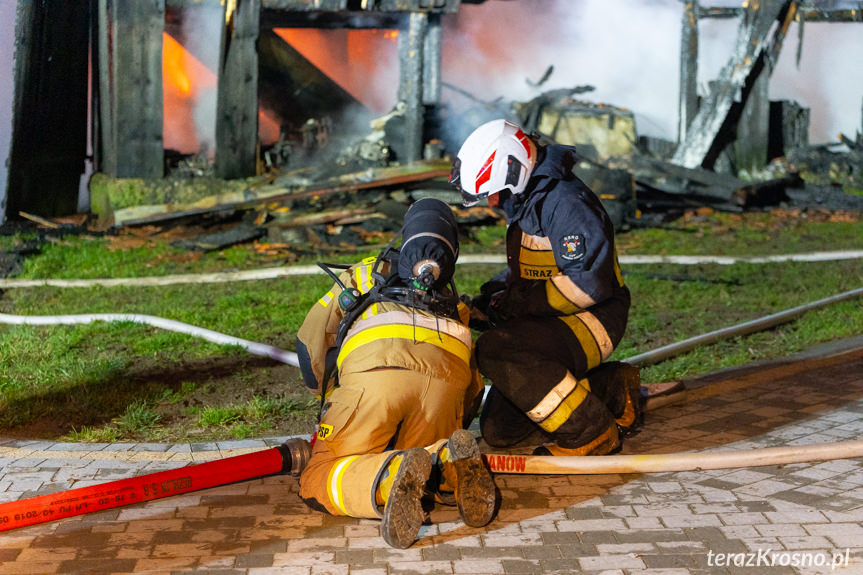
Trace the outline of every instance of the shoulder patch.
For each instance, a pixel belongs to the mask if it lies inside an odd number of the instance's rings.
[[[561,242],[561,257],[566,260],[573,261],[581,260],[584,256],[586,250],[584,236],[580,234],[565,235]]]

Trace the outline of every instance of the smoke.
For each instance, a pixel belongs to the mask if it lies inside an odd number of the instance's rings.
[[[188,152],[197,152],[206,148],[213,155],[215,148],[216,116],[217,110],[217,87],[216,78],[218,67],[222,16],[222,8],[218,5],[203,5],[189,6],[183,12],[182,26],[185,50],[199,62],[204,67],[187,66],[194,88],[193,101],[190,107],[190,117],[199,146],[198,150],[181,150]],[[170,128],[166,126],[165,134],[167,147]]]
[[[546,90],[590,84],[597,90],[580,96],[584,99],[630,109],[635,115],[639,133],[674,140],[677,132],[680,40],[682,3],[678,0],[522,0],[505,2],[492,0],[480,5],[463,4],[458,14],[447,18],[444,29],[443,81],[470,92],[482,100],[504,99],[526,101]],[[862,24],[810,24],[806,24],[801,68],[796,69],[797,25],[791,27],[769,88],[772,99],[794,99],[811,109],[810,141],[835,141],[838,131],[853,135],[860,127],[861,96],[863,92],[863,70],[856,55],[863,53]],[[730,57],[738,34],[736,20],[700,20],[699,83],[702,94]],[[444,97],[454,109],[472,104],[465,97],[445,88]],[[532,88],[525,80],[537,81],[550,64],[555,67],[550,79],[539,88]],[[710,5],[740,6],[736,0],[718,0]]]
[[[676,119],[666,113],[666,109],[676,107],[680,17],[680,4],[670,1],[608,0],[521,0],[517,2],[490,2],[479,5],[463,5],[453,25],[444,28],[443,81],[469,91],[483,100],[506,99],[526,101],[546,90],[589,84],[597,89],[583,98],[631,109],[637,114],[641,133],[674,134]],[[536,81],[551,64],[555,71],[540,88],[531,87],[526,80]]]

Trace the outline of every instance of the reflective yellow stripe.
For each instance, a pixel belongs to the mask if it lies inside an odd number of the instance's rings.
[[[345,470],[349,464],[359,457],[355,455],[340,460],[331,468],[327,482],[329,487],[328,492],[331,501],[344,515],[348,515],[344,505],[343,495],[341,486],[342,480]]]
[[[615,246],[614,255],[614,272],[617,279],[620,287],[624,287],[624,282],[618,259],[616,247]]]
[[[447,334],[459,340],[467,347],[472,347],[472,338],[471,331],[467,326],[450,319],[427,315],[413,311],[404,311],[397,309],[378,314],[373,318],[363,318],[355,322],[347,334],[346,339],[349,339],[363,330],[374,327],[400,324],[412,327],[416,326]]]
[[[591,312],[586,311],[575,314],[583,322],[590,332],[600,351],[601,360],[607,359],[613,351],[614,347],[610,337],[606,329],[599,320]]]
[[[555,309],[566,315],[573,314],[581,309],[564,296],[552,281],[546,281],[546,294],[547,300],[550,306]]]
[[[334,293],[331,291],[328,292],[317,301],[324,307],[327,307],[332,301],[334,297]]]
[[[582,403],[589,393],[589,387],[587,387],[587,379],[578,380],[578,385],[550,416],[546,419],[538,424],[541,428],[548,432],[554,432],[569,418],[574,410]]]
[[[368,264],[369,265],[361,265],[356,268],[355,275],[355,281],[358,289],[362,294],[368,293],[374,285],[374,281],[371,275],[372,265]]]
[[[602,357],[599,346],[593,334],[588,327],[582,320],[580,315],[571,315],[558,318],[568,326],[580,343],[584,351],[587,362],[587,369],[592,369],[600,364]]]
[[[549,278],[560,272],[555,261],[553,252],[549,251],[535,251],[522,246],[520,250],[519,259],[519,273],[522,278],[536,280]]]
[[[337,364],[340,369],[344,359],[353,351],[362,346],[381,339],[393,338],[402,339],[419,343],[429,343],[451,353],[461,359],[466,365],[470,365],[471,348],[457,338],[445,333],[424,327],[409,325],[384,325],[365,329],[346,339],[337,358]]]
[[[532,420],[538,423],[546,419],[577,386],[578,382],[568,371],[563,380],[556,385],[548,394],[529,411],[525,414]]]
[[[591,297],[572,281],[573,280],[564,274],[557,274],[551,278],[551,280],[564,297],[582,309],[588,308],[596,303]]]

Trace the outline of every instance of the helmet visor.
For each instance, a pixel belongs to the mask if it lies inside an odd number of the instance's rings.
[[[475,195],[476,194],[471,194],[463,189],[461,189],[462,203],[463,207],[471,207],[479,203],[483,199],[490,195],[486,193]]]

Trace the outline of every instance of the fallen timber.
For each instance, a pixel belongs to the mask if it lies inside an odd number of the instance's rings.
[[[175,204],[145,205],[116,209],[104,207],[107,213],[99,214],[112,226],[131,226],[152,224],[223,211],[234,211],[251,209],[262,204],[306,200],[324,196],[419,183],[448,176],[451,165],[441,162],[417,162],[409,165],[372,169],[327,179],[321,182],[296,184],[286,177],[275,179],[272,183],[258,186],[250,185],[241,191],[205,197],[191,204]]]

